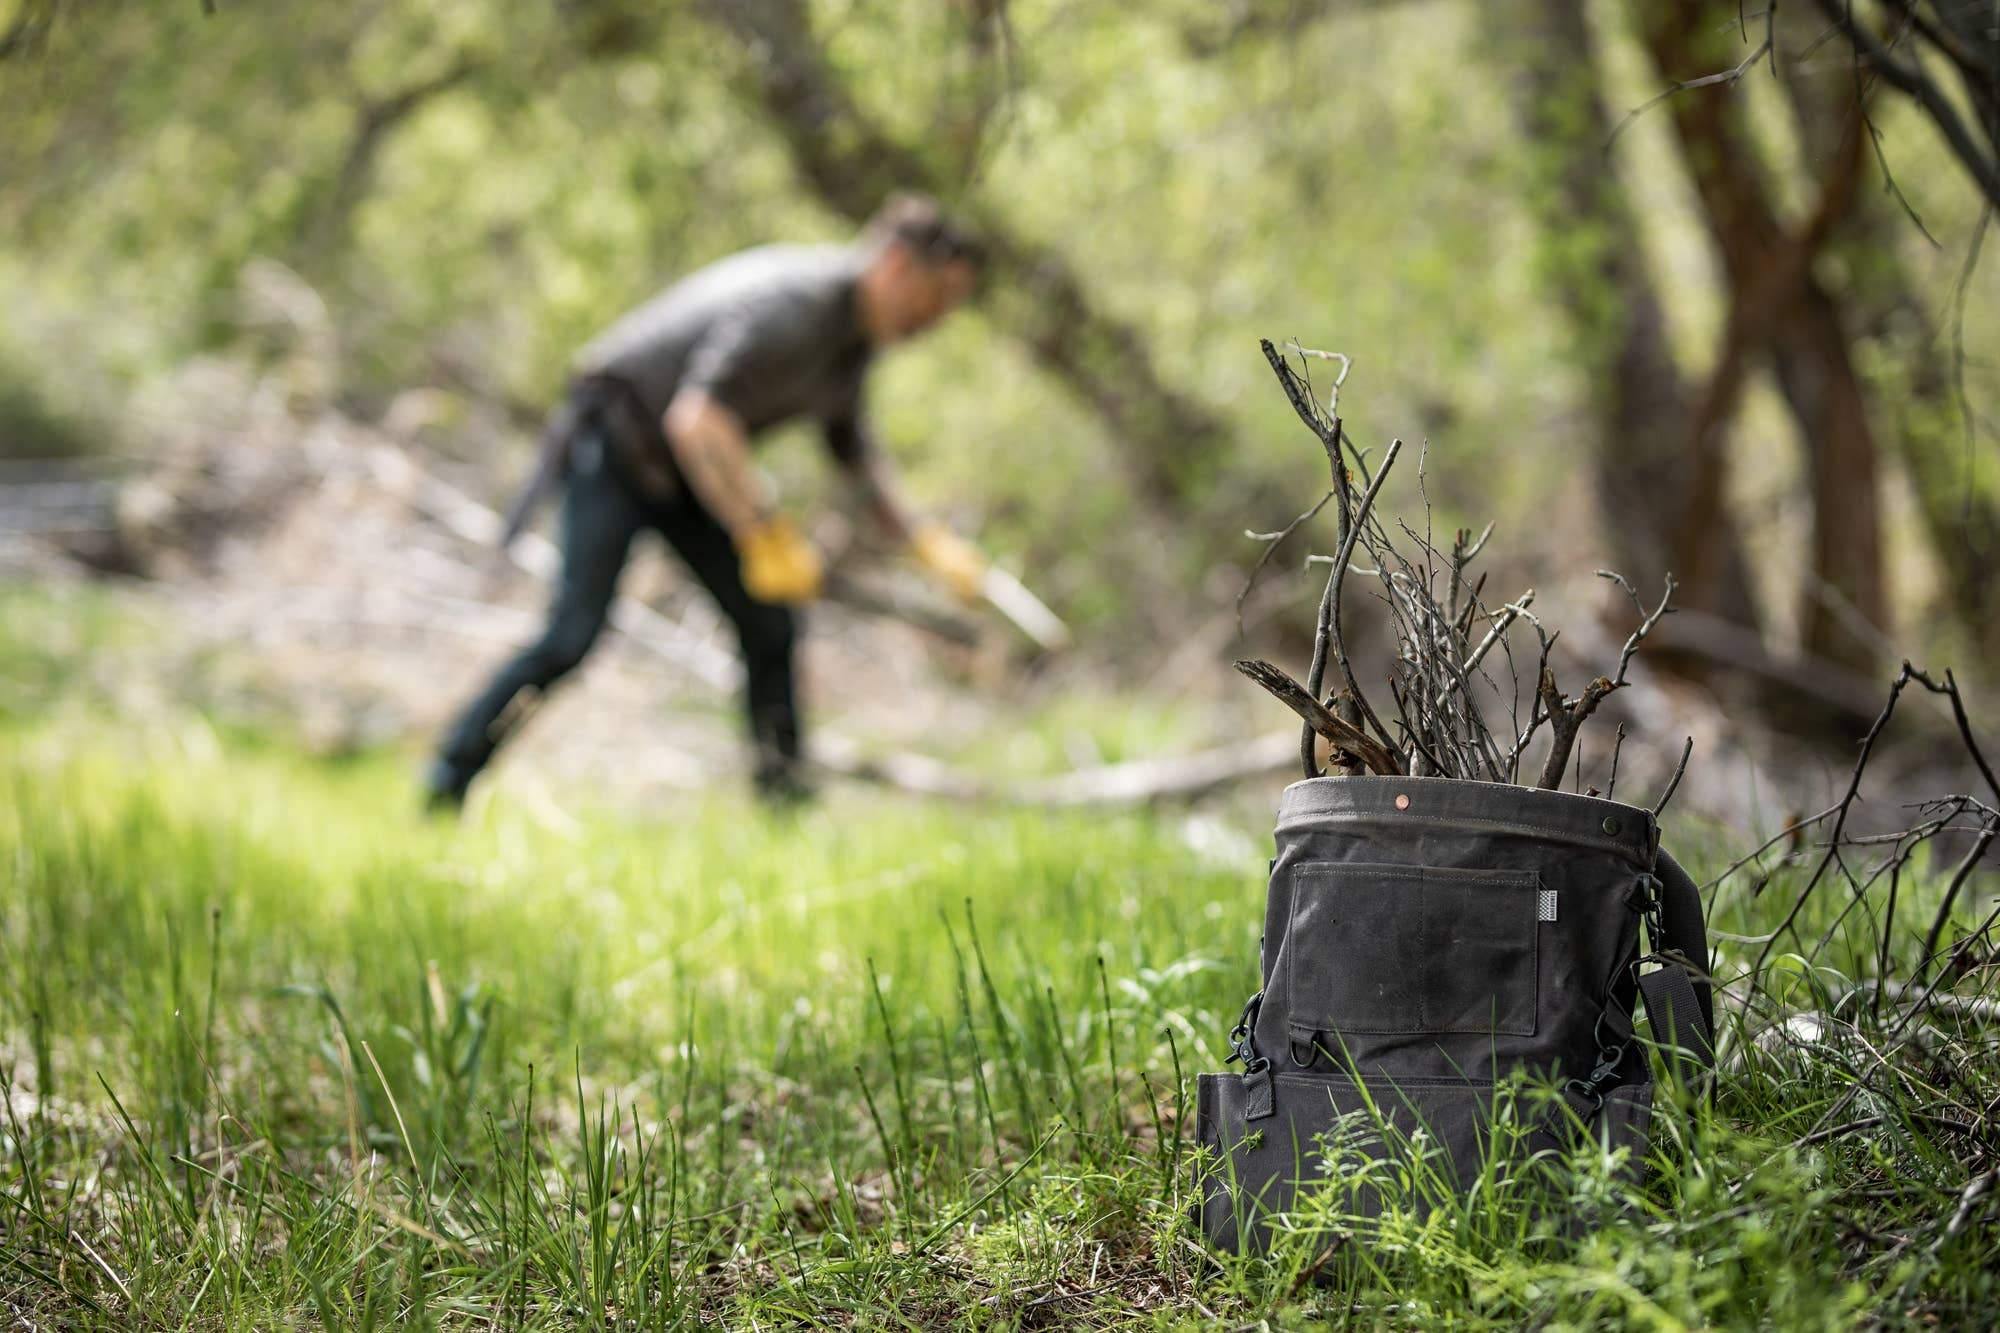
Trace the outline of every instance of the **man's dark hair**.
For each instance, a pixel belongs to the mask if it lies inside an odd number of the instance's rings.
[[[928,264],[938,266],[956,262],[966,263],[979,270],[985,266],[986,254],[983,245],[970,233],[949,216],[934,198],[917,193],[900,193],[887,200],[867,224],[865,235],[876,244],[900,243]]]

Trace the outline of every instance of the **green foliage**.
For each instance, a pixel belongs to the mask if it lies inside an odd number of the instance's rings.
[[[57,367],[66,338],[47,338],[48,330],[27,319],[0,328],[0,460],[71,460],[112,451],[123,442],[125,432],[104,400],[104,375],[88,369],[64,373]],[[6,269],[0,258],[0,274]]]
[[[5,283],[27,306],[91,308],[115,325],[119,373],[143,373],[240,336],[235,277],[252,257],[279,258],[321,291],[338,327],[343,400],[368,407],[413,384],[438,383],[539,404],[558,388],[571,353],[611,318],[678,273],[748,243],[843,234],[801,186],[771,125],[739,94],[743,53],[694,14],[600,3],[539,15],[468,1],[439,8],[323,8],[280,16],[241,6],[68,9],[39,57],[0,72],[0,109],[23,130],[0,149],[0,217],[24,266]],[[873,117],[940,160],[967,199],[1068,255],[1102,306],[1142,327],[1166,376],[1243,427],[1231,457],[1189,461],[1203,491],[1180,542],[1190,561],[1213,549],[1238,558],[1241,526],[1271,524],[1318,463],[1299,443],[1253,349],[1258,335],[1291,336],[1359,352],[1368,430],[1416,432],[1458,413],[1482,422],[1522,408],[1525,366],[1481,335],[1524,296],[1507,255],[1463,256],[1510,206],[1480,178],[1489,144],[1463,130],[1468,109],[1490,124],[1503,111],[1493,90],[1465,86],[1467,22],[1412,26],[1373,16],[1301,28],[1295,44],[1248,39],[1210,61],[1187,54],[1183,14],[1104,6],[1010,5],[1002,57],[977,58],[964,7],[813,6],[830,53]],[[1092,565],[1050,533],[1134,530],[1130,488],[1102,422],[986,327],[974,321],[897,356],[875,399],[920,491],[965,505],[1003,549],[1029,554],[1074,588],[1081,620],[1143,576],[1179,579],[1148,540],[1114,544]],[[464,62],[472,71],[386,126],[356,164],[367,113]],[[1353,66],[1368,87],[1328,101],[1320,68]],[[1527,487],[1544,462],[1524,455],[1506,472],[1508,492]]]
[[[0,459],[37,459],[70,458],[90,453],[102,447],[103,439],[89,423],[78,420],[50,404],[43,388],[25,375],[17,378],[11,367],[0,364]]]
[[[1699,386],[1720,319],[1706,231],[1660,107],[1610,145],[1577,146],[1593,90],[1616,115],[1659,90],[1629,38],[1629,5],[1589,5],[1596,63],[1514,21],[1544,8],[1470,5],[1113,4],[1106,0],[911,5],[902,0],[810,0],[802,13],[845,94],[959,204],[1064,257],[1092,305],[1139,331],[1160,379],[1224,420],[1227,443],[1182,459],[1156,442],[1186,492],[1165,515],[1137,495],[1132,453],[1095,405],[1006,332],[1002,301],[888,360],[874,403],[916,489],[1021,567],[1079,624],[1162,635],[1161,607],[1215,609],[1234,591],[1209,573],[1251,559],[1242,528],[1275,529],[1315,494],[1323,473],[1253,350],[1260,335],[1353,353],[1349,432],[1365,442],[1431,437],[1442,452],[1431,490],[1441,527],[1493,518],[1591,566],[1611,559],[1576,488],[1601,423],[1576,407],[1606,393],[1629,312],[1614,273],[1641,264],[1663,294],[1683,370]],[[79,327],[34,349],[22,377],[65,401],[79,372],[129,387],[202,352],[253,340],[237,294],[247,263],[278,260],[319,291],[331,316],[338,404],[368,417],[409,387],[439,387],[536,412],[559,390],[574,351],[616,316],[679,274],[750,243],[843,237],[754,92],[759,58],[714,20],[719,5],[598,0],[528,7],[456,0],[423,6],[14,5],[49,22],[0,68],[0,293],[13,319]],[[1902,223],[1827,257],[1823,281],[1860,301],[1884,282],[1870,255],[1898,260],[1934,316],[1946,307],[1978,209],[1922,120],[1891,100],[1877,117],[1898,184],[1944,248]],[[1938,437],[1936,398],[1905,418],[1916,363],[1942,354],[1928,332],[1864,343],[1888,455],[1899,434]],[[1780,199],[1808,193],[1775,80],[1706,94],[1746,98]],[[1995,269],[1989,260],[1967,290],[1965,389],[1975,411],[1992,416]],[[1598,198],[1626,197],[1646,244],[1562,207],[1559,175],[1602,157]],[[1796,486],[1797,443],[1750,420],[1732,447],[1740,476]],[[1988,469],[1970,464],[1915,477],[1926,517],[1912,548],[1941,547],[1941,476],[1992,490]],[[1511,91],[1528,58],[1563,62],[1531,134]],[[1782,584],[1797,541],[1788,526],[1755,551]],[[782,463],[798,497],[826,494],[824,468]],[[1900,634],[1925,640],[1942,625],[1912,598]],[[1743,40],[1729,12],[1709,37],[1723,66]],[[520,470],[520,440],[490,442],[495,470]],[[1926,581],[1922,559],[1896,564],[1899,585]],[[121,393],[90,394],[116,416]]]

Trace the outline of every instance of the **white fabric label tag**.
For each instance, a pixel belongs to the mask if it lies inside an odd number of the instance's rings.
[[[1553,922],[1557,920],[1557,891],[1544,889],[1539,891],[1537,921],[1542,922]]]

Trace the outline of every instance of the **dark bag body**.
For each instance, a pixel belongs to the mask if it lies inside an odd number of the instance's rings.
[[[1218,1246],[1262,1248],[1265,1217],[1292,1208],[1299,1181],[1319,1175],[1317,1144],[1342,1115],[1379,1116],[1401,1132],[1421,1128],[1445,1149],[1451,1175],[1466,1183],[1480,1168],[1495,1082],[1520,1071],[1562,1082],[1570,1109],[1610,1142],[1642,1146],[1653,1092],[1646,1053],[1632,1038],[1635,1006],[1643,990],[1650,1010],[1674,1010],[1672,1032],[1698,1062],[1708,1055],[1707,956],[1693,884],[1659,851],[1657,823],[1646,810],[1581,795],[1452,779],[1367,776],[1316,778],[1293,784],[1280,802],[1262,948],[1262,988],[1234,1037],[1245,1073],[1200,1078],[1198,1139],[1212,1150],[1199,1193],[1203,1229]],[[1641,922],[1654,954],[1641,960]]]

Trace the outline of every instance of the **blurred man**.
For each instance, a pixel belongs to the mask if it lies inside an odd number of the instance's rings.
[[[562,482],[560,576],[543,636],[508,662],[447,731],[427,779],[431,804],[452,808],[535,700],[583,660],[602,629],[633,539],[644,528],[656,529],[706,588],[737,631],[747,678],[747,707],[759,792],[779,801],[805,796],[794,678],[798,608],[821,592],[822,560],[789,519],[776,510],[749,448],[768,429],[802,416],[819,420],[832,457],[857,483],[875,517],[950,589],[970,600],[985,573],[983,556],[943,527],[914,517],[864,422],[864,377],[877,351],[928,329],[967,298],[976,281],[980,251],[929,199],[902,196],[890,202],[850,246],[765,246],[700,269],[620,321],[581,354],[569,400],[551,425],[549,458]]]

